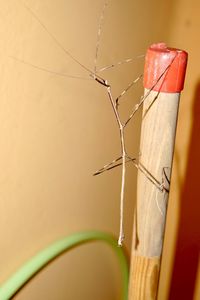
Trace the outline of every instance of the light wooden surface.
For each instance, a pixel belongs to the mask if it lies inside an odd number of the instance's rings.
[[[133,234],[132,255],[132,264],[130,282],[130,287],[129,300],[134,300],[143,299],[147,300],[156,298],[155,286],[157,288],[158,274],[155,276],[153,269],[154,263],[158,268],[162,250],[163,240],[167,206],[169,183],[170,179],[173,153],[179,101],[179,94],[159,93],[152,91],[144,103],[140,147],[140,156],[139,163],[142,169],[138,171],[137,204],[135,226]],[[155,282],[151,283],[154,277]],[[141,292],[142,288],[145,291]]]
[[[157,288],[158,279],[159,275],[160,263],[160,259],[155,257],[156,258],[150,258],[139,256],[134,256],[134,258],[132,264],[134,268],[131,269],[131,276],[133,284],[131,284],[129,292],[129,298],[132,299],[148,300],[152,300],[156,298]]]

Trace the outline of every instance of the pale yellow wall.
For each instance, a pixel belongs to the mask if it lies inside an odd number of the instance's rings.
[[[200,245],[200,204],[199,179],[200,161],[199,157],[200,151],[200,144],[199,140],[200,132],[200,56],[200,2],[197,0],[176,0],[172,9],[170,17],[169,38],[169,43],[174,46],[184,49],[189,52],[189,59],[185,87],[181,100],[178,125],[174,163],[167,227],[159,293],[158,300],[163,300],[170,299],[175,300],[180,299],[185,300],[200,299],[199,257]]]
[[[1,240],[0,253],[0,282],[4,281],[25,261],[45,246],[59,238],[80,230],[97,229],[118,234],[119,220],[119,207],[120,173],[119,169],[95,178],[91,176],[91,173],[119,155],[119,142],[117,129],[110,105],[103,88],[93,81],[64,78],[46,73],[15,60],[11,56],[45,68],[74,75],[87,76],[85,72],[60,49],[24,7],[21,1],[13,0],[0,1],[0,163],[0,232]],[[120,279],[117,262],[111,251],[105,245],[87,245],[62,257],[33,280],[15,299],[42,300],[77,299],[114,300],[119,299]],[[111,0],[107,9],[101,42],[99,62],[100,66],[144,53],[150,44],[165,39],[168,28],[170,5],[170,1],[153,1]],[[57,37],[61,44],[84,64],[92,68],[93,63],[99,16],[103,5],[103,1],[61,0],[27,0],[26,4],[31,7],[53,35]],[[136,61],[136,63],[117,68],[114,72],[105,74],[113,83],[115,95],[119,94],[130,81],[143,70],[143,61]],[[136,180],[136,171],[129,165],[125,209],[126,218],[125,223],[126,245],[130,250],[133,212],[135,198]],[[140,116],[127,131],[128,149],[134,156],[138,150]],[[136,93],[130,92],[126,108],[122,114],[126,114],[141,92],[141,87]]]

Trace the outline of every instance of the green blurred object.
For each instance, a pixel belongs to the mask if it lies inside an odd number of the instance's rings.
[[[33,257],[27,262],[6,281],[0,288],[0,300],[8,300],[12,297],[38,272],[54,259],[61,254],[81,244],[97,240],[106,242],[108,244],[112,247],[118,258],[120,266],[122,277],[122,295],[121,300],[128,300],[128,279],[129,275],[128,264],[126,256],[122,248],[118,247],[116,239],[112,236],[108,234],[102,232],[94,231],[89,231],[87,232],[82,232],[74,234],[57,241],[46,248]]]

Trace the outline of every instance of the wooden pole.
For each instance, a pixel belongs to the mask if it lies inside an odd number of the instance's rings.
[[[187,58],[187,53],[177,49],[167,48],[164,43],[152,45],[148,50],[146,55],[144,75],[145,99],[143,107],[143,113],[138,170],[137,202],[134,225],[129,288],[129,300],[156,300],[163,243],[164,232],[167,208],[173,154],[180,92],[183,88]]]

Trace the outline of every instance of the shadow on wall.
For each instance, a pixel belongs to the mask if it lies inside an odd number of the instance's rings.
[[[177,243],[170,290],[169,299],[174,300],[180,299],[183,300],[192,300],[194,296],[195,284],[198,268],[200,248],[200,81],[198,81],[193,103],[194,108],[193,111],[193,122],[191,134],[191,139],[189,149],[185,180],[182,189],[180,201],[180,219],[178,227]]]

